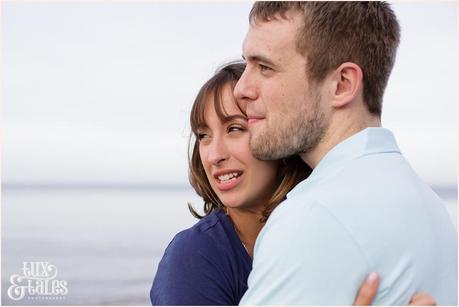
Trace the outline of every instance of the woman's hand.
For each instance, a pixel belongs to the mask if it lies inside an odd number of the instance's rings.
[[[380,279],[378,274],[374,272],[371,272],[361,286],[358,292],[355,300],[353,305],[356,306],[367,306],[371,305],[374,298],[375,297],[380,283]]]
[[[373,272],[369,274],[367,278],[361,286],[358,292],[355,300],[353,306],[367,306],[371,305],[373,300],[376,295],[380,283],[380,279],[378,274]],[[436,301],[429,294],[425,293],[417,293],[410,299],[409,305],[430,306],[436,306]]]
[[[428,306],[435,306],[437,305],[436,302],[433,297],[431,297],[428,293],[422,292],[414,294],[410,301],[409,305]]]

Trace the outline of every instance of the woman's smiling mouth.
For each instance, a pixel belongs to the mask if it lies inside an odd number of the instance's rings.
[[[234,187],[241,181],[241,177],[243,173],[242,171],[231,170],[229,171],[221,171],[214,174],[214,178],[216,179],[216,184],[218,189],[222,191],[230,190]]]

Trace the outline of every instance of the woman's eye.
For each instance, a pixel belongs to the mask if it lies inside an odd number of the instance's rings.
[[[243,127],[237,126],[231,126],[228,128],[228,132],[244,131],[245,129]]]
[[[197,136],[198,140],[200,141],[205,138],[209,136],[205,133],[198,133]]]

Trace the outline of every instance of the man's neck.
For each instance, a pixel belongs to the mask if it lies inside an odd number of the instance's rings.
[[[326,154],[338,144],[350,137],[369,127],[381,127],[380,116],[368,116],[366,119],[357,121],[349,120],[336,120],[331,122],[323,137],[317,146],[312,150],[299,156],[312,168],[314,169]]]

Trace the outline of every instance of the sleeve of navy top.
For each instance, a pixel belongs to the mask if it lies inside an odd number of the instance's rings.
[[[226,270],[221,264],[221,258],[226,256],[219,254],[211,237],[206,236],[205,232],[199,232],[187,230],[177,234],[167,248],[163,257],[159,264],[157,272],[150,293],[150,297],[152,305],[237,305],[231,293],[232,286],[230,277],[228,278]]]

